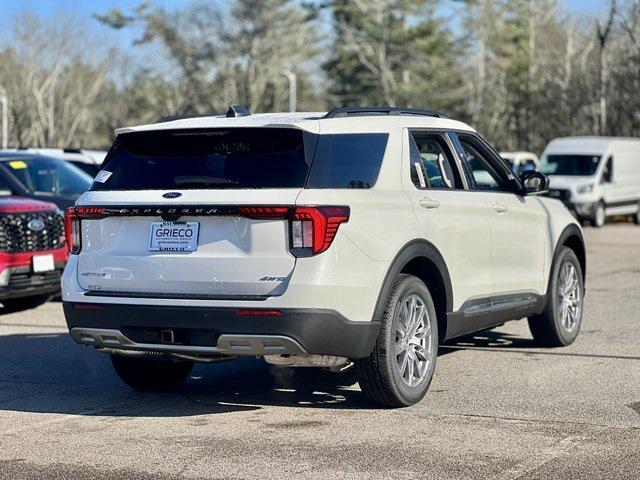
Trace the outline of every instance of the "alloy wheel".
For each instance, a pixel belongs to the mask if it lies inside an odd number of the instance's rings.
[[[577,269],[571,262],[566,262],[560,269],[558,285],[558,300],[560,320],[562,328],[569,333],[573,332],[580,320],[582,304],[582,292]]]
[[[425,303],[418,295],[410,294],[401,302],[399,317],[396,327],[395,338],[395,346],[396,366],[404,383],[410,387],[415,387],[424,381],[432,361],[432,335],[431,320]]]

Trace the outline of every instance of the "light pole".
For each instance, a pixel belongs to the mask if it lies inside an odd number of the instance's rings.
[[[287,78],[289,82],[289,112],[296,112],[297,104],[297,75],[289,70],[284,70],[283,73]]]
[[[0,85],[0,103],[2,107],[2,136],[1,149],[8,149],[8,99],[7,94],[5,89]]]

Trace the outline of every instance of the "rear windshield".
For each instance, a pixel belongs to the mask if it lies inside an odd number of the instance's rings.
[[[235,128],[229,129],[156,131],[152,132],[137,132],[120,135],[90,190],[142,190],[299,188],[370,188],[376,183],[387,142],[388,134],[352,134],[316,135],[296,129],[256,128]]]
[[[305,156],[305,139],[302,131],[289,129],[238,129],[223,130],[151,132],[139,132],[122,135],[105,161],[102,170],[94,182],[91,190],[202,189],[292,188],[304,186],[310,164]]]

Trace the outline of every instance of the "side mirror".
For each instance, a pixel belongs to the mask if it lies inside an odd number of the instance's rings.
[[[546,193],[549,189],[549,180],[547,176],[539,172],[535,171],[524,171],[521,178],[524,192],[522,192],[526,195],[537,195]]]

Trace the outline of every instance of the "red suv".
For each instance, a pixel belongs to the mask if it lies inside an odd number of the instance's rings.
[[[68,257],[65,239],[63,214],[54,204],[20,197],[0,197],[0,302],[9,310],[18,310],[37,306],[60,292],[60,278]]]

